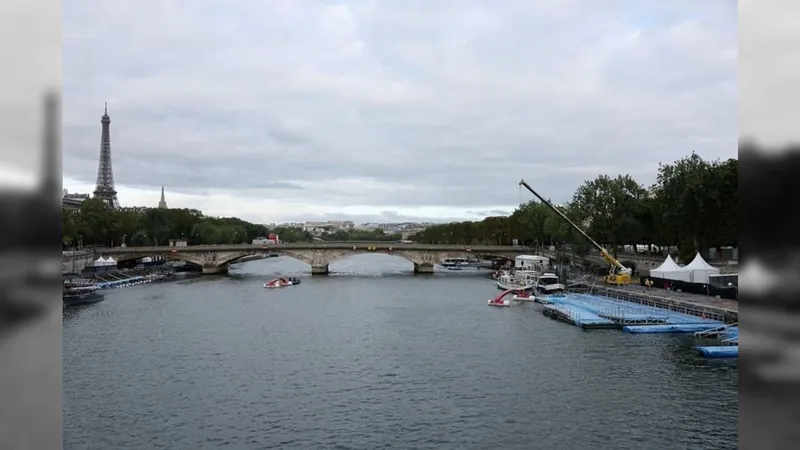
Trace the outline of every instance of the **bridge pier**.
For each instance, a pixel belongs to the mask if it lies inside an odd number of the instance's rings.
[[[312,265],[311,268],[311,274],[314,275],[327,275],[329,272],[329,266],[330,265],[327,264],[323,265],[317,265],[319,266]]]
[[[228,274],[228,264],[216,265],[212,265],[202,265],[202,275],[215,274]]]
[[[434,273],[434,268],[433,264],[426,264],[414,263],[414,273],[417,274],[430,274]]]

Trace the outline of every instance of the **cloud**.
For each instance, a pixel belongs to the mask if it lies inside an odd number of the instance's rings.
[[[102,103],[109,100],[115,178],[123,205],[141,199],[129,189],[157,197],[161,184],[168,186],[172,206],[189,206],[272,222],[301,214],[379,216],[390,210],[404,216],[473,218],[485,212],[511,211],[520,199],[517,181],[523,177],[557,202],[566,201],[583,181],[604,173],[629,173],[647,185],[654,181],[659,161],[671,161],[694,151],[707,158],[734,157],[737,151],[737,6],[731,2],[665,2],[617,1],[618,8],[590,1],[529,2],[517,1],[407,2],[235,1],[223,3],[199,0],[190,6],[165,0],[130,3],[75,0],[64,6],[64,170],[74,189],[92,185],[96,176]],[[271,206],[255,213],[250,204]]]
[[[800,3],[789,0],[776,0],[768,2],[760,2],[756,0],[739,0],[741,40],[740,65],[739,77],[743,102],[740,113],[741,134],[744,138],[758,139],[759,143],[769,147],[768,151],[782,150],[784,146],[797,142],[799,137],[795,119],[797,106],[800,102],[800,90],[793,87],[800,71],[800,60],[795,55],[800,54],[800,42],[797,38],[798,30],[793,18],[800,14]]]

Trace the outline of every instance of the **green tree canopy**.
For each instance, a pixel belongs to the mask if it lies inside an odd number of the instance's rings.
[[[738,187],[738,159],[709,162],[693,154],[672,164],[662,164],[659,168],[657,183],[648,190],[629,175],[610,176],[601,175],[582,184],[576,191],[570,203],[559,207],[568,217],[602,245],[609,246],[612,251],[624,245],[650,244],[679,247],[684,258],[700,249],[728,245],[738,245],[737,231]],[[455,244],[510,244],[516,239],[518,243],[533,246],[557,244],[568,244],[577,255],[593,251],[590,243],[547,206],[537,201],[529,201],[519,206],[507,217],[492,217],[476,222],[459,222],[432,226],[411,238],[422,243]]]

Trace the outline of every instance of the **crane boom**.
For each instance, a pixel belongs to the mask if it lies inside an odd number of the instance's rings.
[[[519,183],[519,185],[523,186],[535,196],[543,203],[556,213],[562,218],[599,250],[604,259],[616,269],[620,273],[631,274],[631,269],[625,266],[615,258],[602,246],[592,238],[561,211],[534,190],[530,186],[523,178]]]

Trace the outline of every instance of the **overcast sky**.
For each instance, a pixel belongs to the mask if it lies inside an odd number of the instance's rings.
[[[737,156],[737,4],[729,1],[454,1],[399,1],[229,0],[107,2],[72,0],[63,5],[64,187],[71,191],[92,192],[96,180],[104,100],[109,104],[114,174],[121,204],[156,206],[163,183],[170,207],[195,207],[211,215],[232,215],[263,223],[324,218],[375,220],[477,218],[512,211],[520,200],[520,177],[557,202],[567,201],[580,184],[601,174],[629,173],[647,186],[654,181],[659,161],[671,162],[694,151],[709,159]]]

